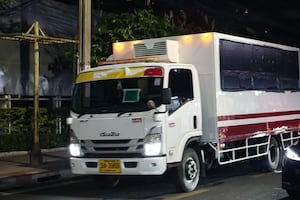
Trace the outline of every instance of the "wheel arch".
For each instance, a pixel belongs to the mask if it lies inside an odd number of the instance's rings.
[[[201,137],[199,136],[195,136],[197,137],[193,137],[189,139],[186,143],[181,156],[182,159],[183,154],[185,150],[185,149],[190,148],[195,149],[193,150],[197,153],[202,170],[204,166],[204,160],[205,162],[204,155],[204,151],[201,146]],[[204,170],[201,171],[204,172]]]
[[[198,136],[194,137],[193,137],[188,140],[187,141],[184,147],[184,149],[191,148],[193,148],[197,153],[199,157],[200,155],[200,151],[201,147],[200,142],[200,137]],[[183,156],[183,153],[182,154]]]
[[[282,140],[281,139],[280,134],[275,134],[277,135],[271,135],[270,137],[270,141],[271,141],[272,138],[276,139],[278,144],[280,145],[278,146],[282,149],[283,148],[282,144]],[[270,142],[269,142],[269,143],[270,146]]]
[[[178,144],[175,156],[176,158],[173,163],[178,163],[182,161],[184,153],[187,148],[192,148],[197,154],[200,159],[201,154],[200,153],[201,146],[200,145],[200,136],[195,136],[188,138],[186,137],[184,141],[184,139]]]

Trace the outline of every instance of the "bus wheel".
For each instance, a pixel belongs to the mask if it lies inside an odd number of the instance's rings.
[[[266,159],[266,165],[268,170],[274,172],[275,172],[281,169],[281,148],[279,144],[277,139],[274,137],[272,137],[270,141],[270,143],[267,156]]]
[[[200,163],[199,158],[197,154],[194,149],[190,148],[189,148],[184,151],[183,158],[181,164],[177,168],[176,173],[177,171],[177,177],[176,175],[177,180],[177,184],[180,190],[184,191],[185,192],[193,191],[197,186],[200,178]]]
[[[112,176],[106,175],[108,176],[104,175],[96,175],[94,176],[93,177],[94,181],[97,186],[103,188],[113,188],[118,186],[116,185],[118,185],[120,181],[120,177],[118,176],[110,175]]]

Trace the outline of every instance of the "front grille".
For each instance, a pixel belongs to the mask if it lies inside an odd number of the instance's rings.
[[[130,140],[81,140],[81,144],[83,153],[88,157],[95,155],[99,156],[106,157],[109,155],[114,155],[118,157],[122,157],[125,155],[134,155],[139,157],[141,156],[143,152],[144,140],[142,139],[132,139]]]
[[[87,153],[82,157],[87,158],[144,158],[145,156],[141,153],[129,153],[116,154],[100,153]]]
[[[128,143],[131,141],[127,139],[128,140],[92,140],[91,139],[92,143],[97,144],[121,144]]]

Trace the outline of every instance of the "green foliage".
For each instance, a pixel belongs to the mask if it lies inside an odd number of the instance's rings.
[[[30,150],[32,146],[33,135],[32,134],[24,133],[18,133],[16,134],[0,134],[0,152],[20,151]]]
[[[0,109],[0,152],[11,151],[15,151],[30,150],[33,145],[34,122],[33,113],[34,113],[33,108],[21,108],[16,107],[9,109]],[[66,146],[68,142],[69,135],[68,134],[68,128],[65,121],[66,117],[68,117],[68,109],[57,109],[50,112],[45,108],[40,108],[39,119],[39,128],[40,142],[41,148],[49,148]],[[61,134],[57,134],[56,131],[58,120],[61,120],[61,124],[62,128]]]
[[[167,36],[175,34],[179,32],[168,20],[155,16],[151,10],[139,10],[133,13],[112,14],[105,17],[98,28],[96,33],[92,35],[92,65],[96,65],[98,61],[106,59],[110,55],[112,54],[112,43],[118,41],[127,41],[141,39],[160,37]]]
[[[31,116],[25,108],[19,108],[15,107],[17,108],[7,109],[0,109],[0,132],[3,133],[7,133],[16,134],[20,132],[21,131],[26,133],[30,131],[28,129],[31,127],[25,125],[31,124],[30,121],[32,117]]]
[[[9,8],[11,6],[15,3],[15,0],[0,0],[0,10]]]

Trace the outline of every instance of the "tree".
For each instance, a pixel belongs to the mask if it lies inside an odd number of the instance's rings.
[[[15,3],[15,0],[0,0],[0,10],[3,10],[9,7],[14,3]]]
[[[139,10],[132,13],[111,14],[106,16],[101,23],[97,29],[97,32],[92,35],[92,66],[96,65],[98,61],[106,59],[110,55],[112,54],[112,43],[118,41],[124,41],[142,39],[167,36],[174,35],[180,33],[180,30],[171,24],[167,19],[160,17],[155,16],[152,10]]]

